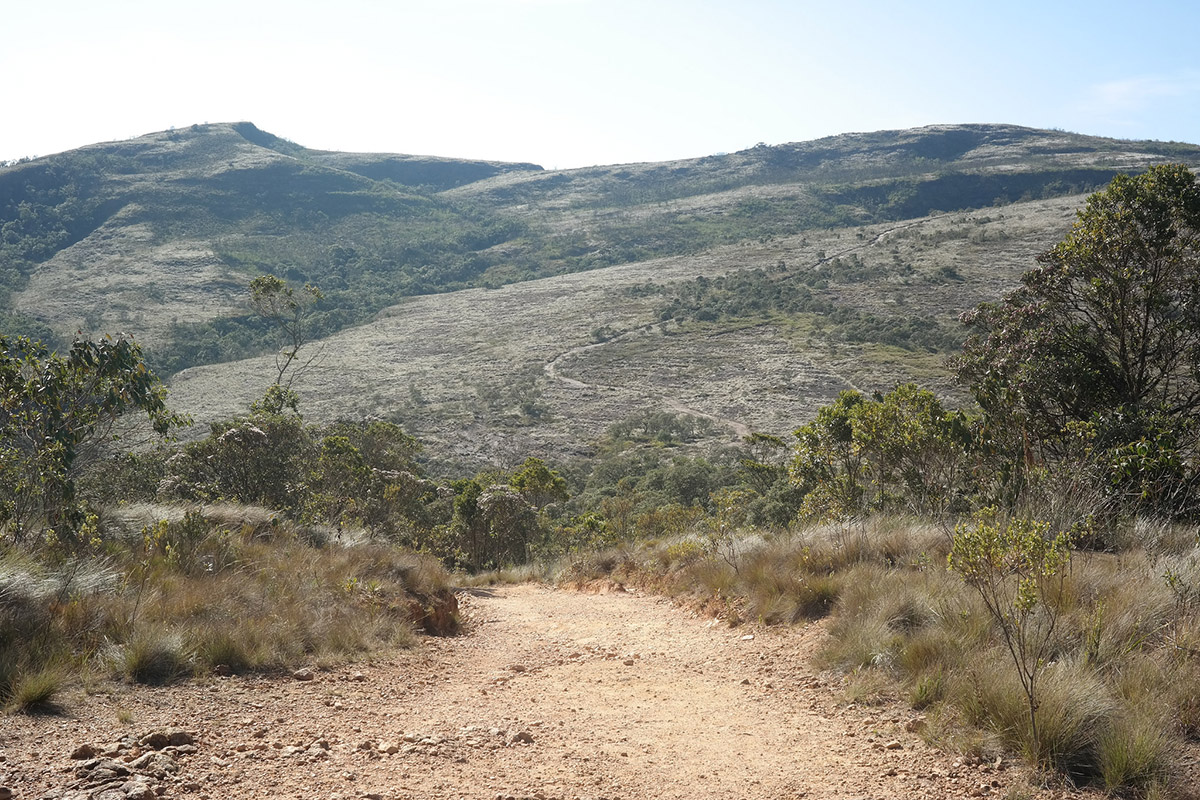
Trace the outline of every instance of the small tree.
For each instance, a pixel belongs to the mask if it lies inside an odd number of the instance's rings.
[[[317,287],[307,283],[298,291],[277,276],[263,274],[250,282],[250,301],[252,309],[261,317],[274,325],[280,340],[276,358],[277,376],[274,383],[282,386],[284,375],[297,359],[300,350],[308,340],[307,323],[314,307],[324,296]],[[292,372],[286,384],[289,388],[297,376],[319,356],[319,352]]]
[[[320,451],[298,412],[298,397],[276,384],[268,388],[264,398],[252,404],[251,413],[210,423],[210,435],[202,440],[189,443],[167,462],[168,474],[159,488],[159,494],[195,501],[228,500],[280,509],[296,509],[303,504],[308,492],[304,479],[307,465],[314,463]]]
[[[117,421],[129,414],[145,414],[157,435],[166,436],[172,428],[188,423],[186,418],[170,413],[165,404],[166,390],[146,364],[138,344],[126,339],[77,340],[65,356],[49,352],[42,344],[20,337],[9,339],[0,336],[0,524],[14,541],[21,542],[38,521],[49,536],[70,543],[86,514],[75,494],[75,482],[81,468],[118,437]]]
[[[549,468],[541,459],[531,457],[526,459],[521,468],[510,477],[509,485],[520,493],[532,507],[540,511],[551,503],[565,501],[569,498],[566,481],[556,471]]]
[[[1039,461],[1079,458],[1069,426],[1081,423],[1093,426],[1092,447],[1118,461],[1101,480],[1114,485],[1120,494],[1169,504],[1156,510],[1176,513],[1189,510],[1193,464],[1182,474],[1151,458],[1142,470],[1133,469],[1125,451],[1130,443],[1156,439],[1161,450],[1163,419],[1177,427],[1166,458],[1192,459],[1198,444],[1195,426],[1185,431],[1178,423],[1200,411],[1200,187],[1191,171],[1180,165],[1160,165],[1138,176],[1118,175],[1106,189],[1091,196],[1064,241],[1038,257],[1039,266],[1022,277],[1022,286],[997,303],[985,303],[962,318],[972,331],[956,364],[958,380],[969,388],[986,415],[985,435],[1013,477],[1011,495],[1019,494],[1023,473]],[[1176,480],[1175,486],[1146,486],[1147,481]]]
[[[999,629],[1005,646],[1011,657],[1027,701],[1030,725],[1030,755],[1040,764],[1051,754],[1043,753],[1038,728],[1038,681],[1052,651],[1060,611],[1057,602],[1071,557],[1069,534],[1062,532],[1050,537],[1048,524],[1022,519],[999,521],[994,507],[978,513],[974,522],[961,524],[956,528],[948,563],[978,594]]]
[[[843,391],[834,404],[819,409],[817,419],[794,432],[798,440],[791,467],[792,481],[807,492],[800,512],[807,516],[847,517],[875,510],[905,508],[919,514],[937,514],[949,510],[968,487],[969,449],[972,441],[971,420],[961,412],[947,412],[935,395],[910,383],[899,385],[889,393],[868,399],[856,391]]]

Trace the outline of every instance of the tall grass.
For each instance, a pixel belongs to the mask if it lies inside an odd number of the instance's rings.
[[[848,672],[847,692],[859,697],[886,695],[904,697],[929,718],[928,735],[943,744],[994,756],[1003,751],[1025,755],[1033,765],[1120,795],[1177,796],[1183,791],[1178,756],[1185,742],[1200,742],[1200,553],[1196,529],[1135,519],[1106,533],[1106,541],[1123,543],[1119,552],[1076,551],[1061,586],[1044,599],[1060,615],[1039,683],[1036,737],[1031,726],[1028,701],[992,618],[979,596],[945,565],[952,534],[946,528],[910,519],[879,519],[815,527],[769,537],[747,537],[732,559],[705,552],[700,541],[657,542],[577,559],[568,566],[564,577],[577,581],[612,575],[698,601],[720,595],[712,609],[777,625],[828,616],[826,645],[818,655],[819,665]]]
[[[106,517],[104,545],[86,558],[49,562],[12,547],[0,551],[0,704],[15,710],[32,710],[52,702],[83,672],[101,670],[131,682],[164,683],[219,669],[235,673],[284,669],[305,661],[334,662],[413,643],[413,611],[447,589],[447,576],[434,560],[380,544],[325,545],[321,532],[295,528],[261,509],[226,506],[204,511],[163,507],[124,508]]]

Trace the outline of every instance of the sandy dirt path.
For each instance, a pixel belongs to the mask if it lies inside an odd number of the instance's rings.
[[[931,798],[1004,795],[1020,776],[1003,764],[971,764],[929,748],[907,729],[915,715],[898,707],[857,708],[846,704],[839,680],[807,666],[821,629],[732,627],[693,615],[660,598],[622,591],[588,594],[537,586],[516,586],[466,592],[459,595],[469,631],[461,637],[435,639],[386,661],[315,671],[311,680],[226,677],[175,687],[100,690],[77,700],[61,716],[0,718],[0,784],[14,789],[14,798],[86,797],[85,761],[68,757],[83,743],[104,749],[125,735],[130,742],[156,729],[179,727],[195,736],[194,752],[169,753],[177,769],[148,784],[158,796],[212,798],[414,798],[623,798]],[[149,748],[135,746],[114,757],[131,762]]]

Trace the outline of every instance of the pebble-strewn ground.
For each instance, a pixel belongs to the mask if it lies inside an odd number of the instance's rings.
[[[931,749],[919,737],[922,719],[901,707],[847,705],[839,677],[814,671],[808,661],[821,629],[728,628],[659,599],[618,590],[598,595],[521,585],[461,595],[469,633],[453,638],[427,640],[418,649],[381,661],[338,669],[299,665],[296,674],[275,679],[227,677],[167,688],[95,688],[92,694],[69,700],[62,715],[0,717],[0,784],[21,800],[48,798],[107,800],[166,798],[350,799],[550,798],[840,798],[1063,797],[1062,790],[1031,790],[1021,770],[1005,762],[978,763]]]

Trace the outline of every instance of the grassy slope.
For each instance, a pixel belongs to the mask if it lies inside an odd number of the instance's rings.
[[[1197,146],[1112,140],[1009,126],[948,126],[844,136],[683,161],[546,172],[535,167],[419,157],[313,152],[242,123],[160,133],[0,170],[0,210],[10,213],[29,186],[65,181],[92,204],[49,257],[5,262],[29,273],[27,279],[9,277],[15,307],[63,333],[123,330],[164,351],[206,340],[178,365],[228,360],[262,345],[240,305],[249,276],[260,270],[318,282],[327,291],[322,361],[296,384],[312,417],[369,414],[392,417],[429,442],[434,459],[468,465],[516,462],[531,452],[556,459],[584,453],[603,428],[639,409],[666,408],[729,421],[730,436],[749,428],[785,434],[843,388],[882,389],[911,376],[948,390],[943,354],[886,346],[855,322],[931,317],[949,325],[957,313],[1012,286],[1035,254],[1062,237],[1083,197],[1114,174],[1166,160],[1200,161]],[[849,324],[814,313],[765,313],[660,323],[662,308],[694,278],[762,268],[770,281],[809,285],[821,301],[851,315]],[[176,403],[201,421],[242,409],[268,381],[269,358],[190,368],[172,378]]]
[[[246,282],[260,270],[286,274],[300,281],[316,277],[307,273],[329,267],[326,252],[331,245],[414,230],[430,240],[443,229],[472,230],[468,216],[430,197],[436,192],[509,169],[540,169],[533,165],[514,165],[422,157],[314,152],[263,132],[248,123],[197,126],[147,135],[130,141],[95,145],[68,153],[0,169],[0,226],[7,225],[0,255],[6,288],[13,291],[12,307],[34,317],[62,335],[122,331],[161,346],[175,323],[194,323],[241,314]]]
[[[1035,254],[1063,235],[1082,196],[1012,205],[980,214],[951,214],[898,225],[888,224],[723,247],[702,254],[661,259],[485,290],[479,289],[414,298],[390,309],[375,322],[344,331],[321,342],[322,358],[296,384],[307,414],[315,419],[372,414],[394,418],[429,445],[432,457],[465,465],[516,464],[532,453],[556,459],[589,453],[590,444],[611,424],[645,408],[688,411],[779,434],[789,433],[844,388],[887,389],[900,379],[915,378],[947,388],[944,356],[833,341],[802,316],[696,324],[658,324],[655,313],[664,297],[626,291],[649,281],[672,282],[744,268],[769,268],[783,260],[797,271],[816,267],[819,253],[857,252],[863,262],[892,262],[894,246],[916,272],[908,280],[832,287],[845,304],[870,310],[901,306],[949,318],[1012,285]],[[172,379],[173,402],[202,419],[242,410],[270,382],[270,357],[186,370]],[[606,325],[621,334],[597,344],[591,332]],[[532,399],[542,412],[523,415],[521,404]],[[944,267],[955,269],[963,281],[940,278]]]

